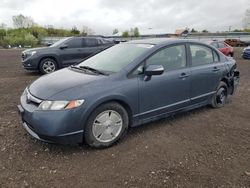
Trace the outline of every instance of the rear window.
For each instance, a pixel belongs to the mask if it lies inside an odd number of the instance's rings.
[[[195,66],[207,64],[215,62],[214,61],[214,59],[212,49],[211,49],[208,47],[201,45],[191,44],[190,47],[192,59],[192,65]]]
[[[223,48],[227,47],[224,43],[220,42],[221,43],[217,43],[219,44],[219,48]]]
[[[97,39],[93,38],[84,38],[83,41],[83,47],[91,47],[98,46],[98,42]]]

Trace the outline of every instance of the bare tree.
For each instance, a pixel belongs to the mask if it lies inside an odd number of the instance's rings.
[[[3,23],[0,24],[0,29],[6,29],[7,28],[7,24]]]
[[[116,27],[113,31],[113,35],[117,34],[119,32],[117,28]]]
[[[90,28],[86,26],[81,27],[83,28],[81,34],[81,35],[85,36],[89,35],[93,35],[94,33],[94,31]]]
[[[30,17],[25,16],[21,14],[20,15],[16,15],[12,17],[14,27],[17,28],[29,28],[33,26],[35,24],[32,18]]]
[[[247,9],[245,13],[245,16],[243,20],[243,28],[246,29],[250,29],[250,9]]]

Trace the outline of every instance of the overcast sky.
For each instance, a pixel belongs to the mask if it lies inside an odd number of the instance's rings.
[[[186,27],[201,30],[206,29],[210,31],[217,31],[228,30],[230,25],[233,29],[238,28],[242,28],[242,22],[246,9],[250,7],[250,0],[162,0],[77,0],[0,0],[0,23],[4,23],[12,27],[12,15],[22,14],[26,16],[31,16],[35,22],[42,26],[47,25],[53,25],[57,27],[71,28],[76,25],[81,31],[83,25],[87,26],[96,32],[96,34],[111,34],[114,28],[118,28],[119,31],[123,31],[132,27],[138,27],[141,32],[146,32],[152,27],[151,31],[167,33],[173,33],[177,29]]]

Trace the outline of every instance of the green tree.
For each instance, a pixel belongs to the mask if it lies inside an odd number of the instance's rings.
[[[203,32],[201,33],[208,33],[209,31],[205,29],[201,31]]]
[[[124,31],[122,34],[122,37],[126,37],[125,38],[129,37],[129,32],[128,31]]]
[[[4,38],[6,35],[7,34],[5,29],[0,29],[0,46],[5,46],[4,39]]]
[[[197,33],[198,31],[193,28],[191,29],[191,33]]]
[[[80,33],[80,31],[78,30],[76,26],[75,26],[71,29],[71,33],[74,35],[79,35]]]
[[[134,37],[139,37],[140,35],[139,30],[136,26],[133,31],[134,33]]]

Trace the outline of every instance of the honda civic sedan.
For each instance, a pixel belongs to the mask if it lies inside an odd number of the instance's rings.
[[[26,88],[21,97],[21,103],[18,107],[21,115],[24,128],[34,137],[43,141],[57,143],[69,144],[86,142],[90,146],[98,148],[109,147],[118,141],[126,132],[128,128],[140,125],[150,121],[165,117],[181,111],[186,111],[206,105],[210,105],[215,108],[223,107],[228,96],[233,94],[239,81],[239,73],[236,69],[236,61],[226,57],[216,49],[206,44],[188,40],[164,39],[145,39],[119,44],[97,54],[77,65],[69,67],[39,78]]]

